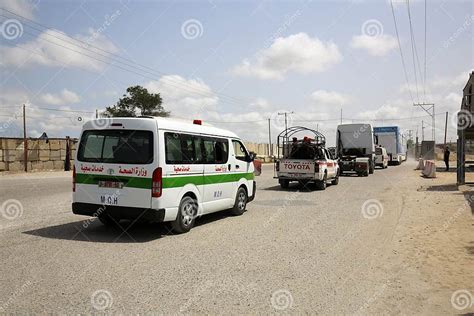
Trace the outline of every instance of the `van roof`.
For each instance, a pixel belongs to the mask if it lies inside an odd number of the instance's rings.
[[[159,129],[174,131],[194,133],[199,133],[203,134],[227,137],[235,138],[240,139],[236,134],[230,131],[222,129],[212,126],[205,125],[193,124],[193,121],[189,120],[171,118],[155,117],[150,116],[148,117],[126,117],[104,118],[89,121],[85,123],[83,129],[97,129],[93,126],[105,126],[104,121],[110,121],[111,125],[112,123],[127,122],[125,121],[131,122],[135,121],[144,123],[145,122],[149,122],[152,120],[156,121]],[[101,121],[95,124],[94,125],[94,121]]]

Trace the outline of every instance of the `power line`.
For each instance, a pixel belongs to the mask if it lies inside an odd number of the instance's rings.
[[[395,11],[393,5],[393,0],[390,0],[392,14],[398,43],[399,51],[401,58],[403,68],[408,90],[412,101],[414,104],[414,100],[409,81],[407,69],[401,45],[396,18]]]
[[[39,107],[35,107],[35,109],[39,109],[49,111],[69,112],[74,113],[81,113],[92,114],[96,112],[91,111],[87,111],[71,110],[57,109],[49,108]]]
[[[31,50],[21,46],[17,46],[17,48],[27,51],[32,54],[38,55],[41,56],[46,59],[53,61],[58,62],[65,66],[67,66],[67,64],[61,61],[60,61],[50,58],[46,55],[36,51]],[[80,67],[76,67],[79,69],[83,71],[91,73],[100,75],[100,74],[94,71],[92,71],[89,69],[84,68]],[[112,78],[107,77],[107,79],[115,82],[121,84],[126,84],[123,82],[121,82]],[[7,108],[11,108],[9,107],[4,107]],[[87,112],[90,113],[94,113],[92,112]]]
[[[105,64],[111,66],[112,66],[147,79],[154,80],[159,80],[159,78],[153,76],[149,76],[137,71],[132,70],[110,62],[82,52],[71,48],[56,42],[49,40],[45,38],[41,38],[37,37],[38,40],[44,41],[63,48],[76,53],[87,57]],[[174,84],[172,80],[167,79],[166,85],[167,84],[173,87],[188,91],[188,92],[193,93],[200,95],[204,97],[210,97],[214,93],[210,92],[197,91],[187,86],[182,86]],[[229,99],[228,100],[224,99],[223,102],[232,103],[239,105],[242,103],[238,103]],[[24,33],[32,36],[36,36],[36,34],[31,33],[25,30]],[[117,62],[115,59],[113,62]],[[214,94],[219,95],[215,93]]]
[[[77,39],[71,37],[66,35],[67,38],[72,40],[76,42],[82,43],[82,45],[77,45],[76,43],[66,40],[62,37],[55,36],[49,33],[43,33],[44,35],[52,37],[72,45],[81,49],[103,57],[111,59],[114,61],[132,68],[136,70],[151,74],[156,76],[156,73],[162,76],[171,76],[165,73],[143,65],[139,64],[132,60],[123,57],[119,55],[109,51],[107,51],[84,41]],[[37,31],[42,32],[46,30],[59,34],[63,37],[65,34],[26,18],[22,16],[5,9],[5,10],[16,16],[35,24],[45,28],[44,30],[36,28],[24,22],[24,25]],[[192,89],[194,93],[204,93],[208,96],[209,92],[204,90],[197,87],[188,86],[187,89]],[[115,56],[119,58],[134,64],[134,65],[131,65],[115,59],[111,58],[110,55]],[[239,100],[221,93],[218,93],[220,97],[227,98],[235,100]],[[182,84],[182,83],[167,77],[167,81],[177,84]],[[87,49],[91,47],[105,53],[106,55]],[[152,72],[145,70],[137,68],[135,65],[137,65],[143,68],[151,70]],[[75,52],[94,59],[94,58],[89,55],[84,54],[73,50]],[[60,45],[58,45],[66,49],[70,48]],[[6,18],[10,18],[8,16],[2,15],[0,15]],[[57,44],[53,42],[47,41],[53,44]],[[154,81],[157,78],[153,78]],[[29,33],[27,34],[34,35]]]
[[[108,51],[84,41],[70,37],[52,28],[36,22],[18,14],[12,12],[6,9],[3,9],[11,14],[29,22],[38,25],[46,30],[39,29],[29,24],[24,22],[25,25],[30,28],[40,32],[47,30],[61,35],[61,38],[50,33],[43,33],[46,35],[80,48],[81,49],[103,57],[108,58],[116,62],[136,70],[156,76],[158,74],[161,76],[171,76],[171,75],[152,68],[138,63],[134,61],[121,56],[112,52]],[[172,85],[175,84],[175,87],[188,89],[188,91],[203,95],[204,96],[209,96],[210,92],[206,90],[193,86],[185,85],[181,82],[174,80],[171,78],[167,78],[167,83]],[[65,46],[56,43],[51,41],[47,41],[49,42],[80,54],[107,64],[111,66],[117,67],[123,70],[130,71],[121,67],[93,57]],[[248,103],[248,100],[239,99],[222,93],[214,92],[217,95],[230,101],[241,103]],[[139,73],[133,72],[136,74],[143,77],[154,80],[158,80],[155,77],[151,78]],[[105,53],[105,55],[89,49],[91,47]],[[125,62],[110,57],[110,56],[127,61]],[[65,40],[64,36],[74,41]],[[10,17],[0,14],[0,15],[6,18]],[[36,36],[36,34],[27,33],[31,35]],[[37,38],[41,40],[46,40],[43,38]],[[79,45],[74,42],[76,42],[83,44]],[[139,67],[143,68],[145,69],[140,69]]]
[[[419,102],[419,96],[417,68],[416,66],[418,63],[418,69],[420,73],[420,78],[421,80],[421,75],[420,64],[419,60],[416,46],[416,42],[413,29],[413,25],[411,15],[410,4],[409,0],[406,0],[408,13],[409,25],[412,50],[412,54],[414,73],[416,90],[418,102]]]
[[[427,50],[427,0],[425,0],[424,3],[424,20],[425,24],[424,31],[424,84],[423,89],[424,97],[424,101],[426,101],[426,82],[427,64],[426,60],[427,52],[426,54]]]

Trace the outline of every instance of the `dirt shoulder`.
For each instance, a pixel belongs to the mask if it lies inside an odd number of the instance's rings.
[[[394,264],[390,266],[398,277],[388,281],[381,299],[377,299],[377,303],[369,312],[402,314],[464,314],[474,312],[474,219],[472,211],[474,207],[474,193],[470,204],[466,199],[471,193],[458,190],[455,172],[438,172],[435,179],[422,178],[419,171],[413,171],[412,180],[395,192],[388,194],[402,194],[404,198],[404,207],[392,240],[388,246],[393,250],[393,254],[389,260]]]

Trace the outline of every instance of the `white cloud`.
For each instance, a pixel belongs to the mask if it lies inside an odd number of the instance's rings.
[[[75,93],[72,91],[65,89],[63,89],[60,93],[54,94],[50,93],[44,94],[40,96],[40,100],[45,103],[53,105],[62,105],[66,104],[77,103],[80,101],[80,97]]]
[[[35,1],[36,0],[2,0],[1,2],[1,6],[6,9],[15,13],[23,16],[29,19],[33,19],[34,17],[34,12],[36,9],[36,7],[39,2],[39,0]],[[15,16],[8,13],[9,12],[3,12],[8,14],[11,18],[15,18]]]
[[[94,50],[83,43],[77,42],[63,32],[55,30],[48,30],[38,35],[36,39],[30,41],[13,47],[0,47],[0,54],[2,57],[2,64],[6,66],[11,66],[24,67],[32,65],[38,65],[55,67],[60,66],[74,67],[98,70],[102,69],[106,64],[95,59],[108,60],[109,55],[100,50],[99,53],[106,56],[99,56],[85,49]],[[113,53],[119,52],[117,48],[101,34],[97,34],[90,28],[87,35],[76,35],[74,38],[91,44],[103,50]],[[91,58],[85,55],[93,56],[96,59]],[[75,43],[76,45],[70,44]]]
[[[215,111],[218,102],[218,98],[208,85],[207,85],[200,79],[186,79],[177,75],[169,75],[161,77],[158,81],[150,81],[143,86],[153,93],[160,93],[163,100],[163,106],[167,111],[171,111],[171,116],[185,116],[201,114],[206,111]]]
[[[401,117],[403,117],[402,112],[403,114],[403,112],[400,106],[396,106],[388,105],[386,104],[375,110],[361,112],[359,115],[359,118],[364,119],[370,120],[389,119]]]
[[[445,98],[445,100],[449,102],[450,104],[454,104],[458,103],[459,108],[460,108],[462,97],[462,95],[457,93],[451,92]]]
[[[250,104],[250,107],[254,109],[267,110],[270,108],[271,108],[271,106],[268,100],[264,98],[257,98],[255,101]]]
[[[323,72],[335,64],[339,63],[343,59],[336,44],[330,41],[325,43],[317,38],[311,38],[305,33],[299,33],[285,37],[278,37],[269,48],[259,51],[252,60],[245,59],[238,65],[233,68],[233,73],[237,75],[244,76],[255,77],[259,79],[283,79],[286,74],[291,71],[303,74]]]
[[[454,76],[437,76],[430,84],[430,85],[433,89],[438,88],[443,88],[445,89],[449,87],[453,88],[457,87],[461,92],[469,78],[469,74],[473,71],[465,71],[467,72],[463,72],[458,75]]]
[[[346,96],[336,92],[332,91],[321,90],[317,90],[311,94],[311,99],[317,103],[317,104],[324,105],[342,105],[348,102],[349,98]]]
[[[358,35],[352,37],[351,43],[351,47],[358,49],[363,49],[367,51],[369,55],[374,56],[385,56],[393,50],[397,48],[398,44],[396,39],[393,35],[381,34],[376,36],[372,36],[364,34]]]

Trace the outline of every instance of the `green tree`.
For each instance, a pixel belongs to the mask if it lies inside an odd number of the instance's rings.
[[[162,105],[162,99],[159,93],[155,94],[149,93],[146,88],[139,86],[133,86],[128,88],[122,98],[114,105],[106,108],[104,115],[108,117],[125,117],[148,116],[156,116],[167,117],[171,113],[165,110]]]

